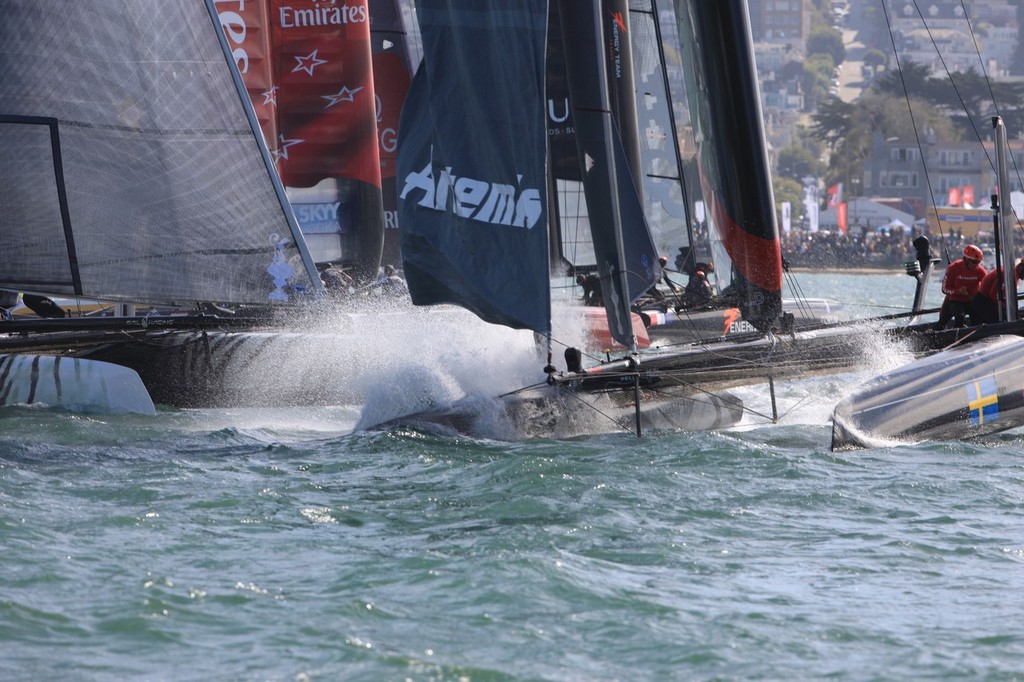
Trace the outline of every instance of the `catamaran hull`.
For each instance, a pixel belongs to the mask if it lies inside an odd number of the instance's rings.
[[[832,450],[838,451],[877,446],[888,442],[974,438],[1024,425],[1024,337],[1003,335],[983,339],[968,345],[937,353],[877,377],[860,387],[836,406],[833,416]]]
[[[743,417],[744,407],[741,399],[728,392],[713,393],[680,387],[641,389],[638,396],[630,389],[588,392],[579,392],[570,387],[540,387],[504,397],[504,408],[510,419],[529,437],[549,435],[562,438],[606,432],[635,432],[639,421],[640,432],[652,430],[698,431],[724,429],[738,424]]]
[[[356,368],[341,358],[353,356],[354,338],[342,335],[269,331],[173,331],[152,333],[142,337],[108,342],[76,353],[80,357],[113,362],[136,371],[156,403],[181,408],[304,406],[347,404],[360,401]]]
[[[684,343],[696,340],[706,340],[757,332],[754,326],[742,319],[738,308],[713,308],[662,312],[658,310],[643,310],[650,324],[646,331],[652,345]],[[794,327],[798,329],[805,326],[841,323],[848,318],[841,303],[825,299],[810,299],[798,301],[783,299],[783,309],[792,314]]]
[[[22,406],[47,407],[87,413],[132,413],[156,415],[154,404],[138,374],[131,369],[110,363],[67,357],[39,355],[0,355],[0,407]]]
[[[374,425],[361,424],[359,428],[380,429],[403,427],[435,429],[471,436],[516,439],[541,437],[568,438],[609,433],[636,432],[638,417],[641,433],[650,430],[700,431],[729,428],[739,423],[744,413],[743,400],[727,392],[713,393],[686,388],[640,389],[638,412],[633,390],[615,389],[589,391],[570,386],[544,385],[503,396],[485,407],[477,399],[466,399],[448,408],[421,412]]]

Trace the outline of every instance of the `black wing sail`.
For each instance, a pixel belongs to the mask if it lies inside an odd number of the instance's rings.
[[[781,314],[781,254],[746,4],[743,0],[723,0],[690,2],[676,1],[690,109],[693,114],[694,136],[697,144],[701,185],[708,212],[725,245],[736,271],[740,310],[745,320],[762,330],[770,328]]]
[[[510,4],[501,0],[419,0],[417,7],[425,57],[413,80],[400,120],[397,167],[402,259],[414,304],[454,303],[466,308],[488,322],[545,332],[550,329],[549,261],[547,223],[544,65],[547,12],[547,0],[525,0]]]

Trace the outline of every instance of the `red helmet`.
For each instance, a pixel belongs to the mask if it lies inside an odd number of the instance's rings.
[[[963,254],[965,258],[970,259],[979,263],[983,258],[983,253],[980,248],[972,244],[965,247]]]

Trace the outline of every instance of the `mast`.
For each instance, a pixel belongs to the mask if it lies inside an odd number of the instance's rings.
[[[567,0],[558,0],[569,96],[575,131],[575,136],[594,249],[610,333],[615,340],[635,352],[637,345],[632,326],[631,303],[654,284],[656,254],[643,211],[642,204],[612,112],[601,18],[601,0],[591,0],[589,12],[580,12],[580,3]]]
[[[1012,321],[1016,319],[1018,307],[1017,296],[1017,286],[1015,272],[1015,253],[1013,235],[1013,230],[1016,220],[1012,205],[1006,152],[1008,148],[1007,134],[1004,122],[998,115],[991,119],[995,130],[995,147],[999,193],[992,198],[997,201],[996,209],[998,214],[997,255],[997,267],[1002,266],[1002,288],[1005,293],[1001,313],[1003,321]]]

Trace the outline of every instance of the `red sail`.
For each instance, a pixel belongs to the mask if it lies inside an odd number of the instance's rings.
[[[370,0],[371,32],[374,88],[377,101],[377,122],[379,138],[379,153],[383,178],[394,178],[399,117],[413,75],[407,49],[407,40],[397,0]]]
[[[266,2],[255,2],[243,0],[215,0],[220,22],[226,36],[236,64],[241,74],[269,148],[275,152],[278,134],[273,58],[271,47],[269,9]]]
[[[220,19],[284,184],[291,187],[311,187],[326,178],[349,178],[380,188],[380,163],[377,151],[376,103],[374,97],[367,0],[215,0]]]
[[[369,13],[366,0],[349,0],[338,3],[314,0],[271,0],[272,37],[277,89],[278,130],[277,163],[284,183],[289,186],[305,187],[314,185],[324,178],[350,178],[380,188],[381,176],[377,145],[376,110],[371,62]]]

